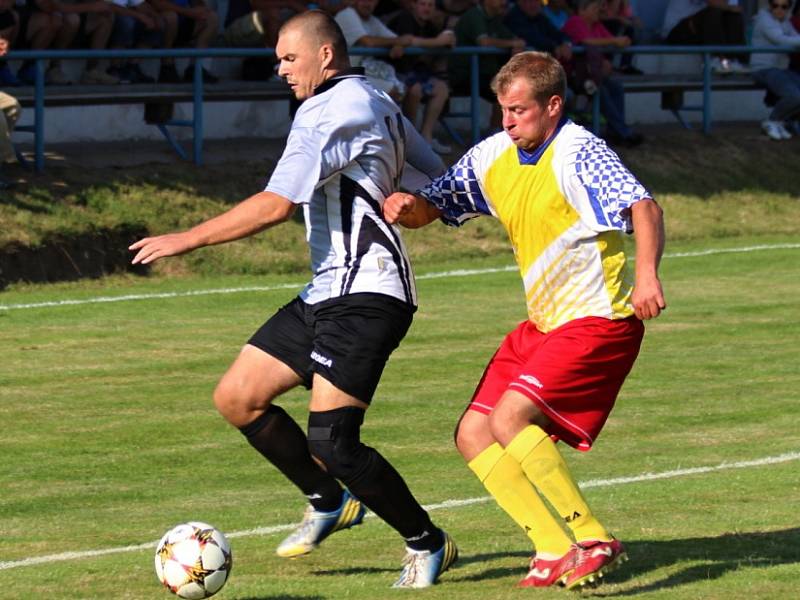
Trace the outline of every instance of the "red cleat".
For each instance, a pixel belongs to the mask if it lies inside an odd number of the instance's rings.
[[[580,549],[577,545],[573,544],[564,556],[552,560],[548,560],[534,556],[531,560],[530,567],[528,574],[519,582],[518,587],[547,587],[555,585],[563,585],[567,578],[572,572],[575,567],[577,559]]]
[[[628,559],[623,544],[614,538],[610,541],[595,541],[578,544],[579,551],[577,555],[574,568],[565,581],[564,585],[569,589],[573,589],[597,582],[604,574],[613,570]]]

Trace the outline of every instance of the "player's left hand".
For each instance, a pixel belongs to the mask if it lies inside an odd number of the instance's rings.
[[[195,247],[191,242],[187,233],[184,232],[180,233],[174,233],[153,237],[144,238],[129,246],[128,250],[135,251],[139,250],[132,260],[132,264],[148,264],[160,258],[179,255],[187,252],[191,250]]]
[[[658,317],[663,309],[667,308],[661,284],[657,277],[642,280],[640,278],[636,281],[632,295],[632,302],[636,317],[642,320],[647,320]]]

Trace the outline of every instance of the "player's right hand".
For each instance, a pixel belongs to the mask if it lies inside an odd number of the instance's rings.
[[[383,203],[383,215],[386,221],[391,224],[397,223],[402,216],[413,211],[416,204],[416,197],[412,194],[397,192],[389,196]]]
[[[187,233],[174,233],[151,237],[144,238],[129,246],[129,250],[134,251],[138,251],[132,260],[132,264],[148,264],[160,258],[179,255],[191,250],[195,247],[191,242]]]

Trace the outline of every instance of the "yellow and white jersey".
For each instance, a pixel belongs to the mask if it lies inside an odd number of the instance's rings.
[[[442,220],[449,225],[459,226],[471,218],[487,214],[498,218],[507,230],[524,283],[529,318],[539,330],[546,333],[574,319],[590,316],[618,319],[632,316],[633,270],[627,263],[623,245],[623,234],[632,232],[629,206],[640,200],[652,197],[604,142],[582,127],[564,119],[553,136],[533,154],[516,148],[505,131],[489,137],[475,146],[444,174],[418,192],[442,211]]]

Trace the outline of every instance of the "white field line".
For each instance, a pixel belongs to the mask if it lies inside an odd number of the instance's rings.
[[[212,295],[220,295],[251,292],[264,292],[287,289],[301,289],[305,283],[298,282],[265,286],[251,286],[194,290],[181,292],[148,293],[113,296],[104,296],[82,299],[68,299],[30,303],[10,304],[0,304],[0,311],[45,308],[142,300],[165,299]],[[759,245],[734,248],[712,249],[690,252],[665,254],[664,259],[710,256],[719,254],[744,253],[784,249],[800,249],[800,244],[786,243],[787,244]],[[430,273],[417,276],[417,280],[435,279],[487,274],[515,271],[519,268],[515,264],[503,267],[479,269],[462,269]]]
[[[800,452],[788,452],[780,455],[744,461],[723,463],[713,466],[678,469],[656,473],[644,473],[639,475],[606,479],[598,479],[586,481],[579,484],[582,489],[614,486],[711,473],[726,470],[768,466],[793,461],[800,459]],[[74,551],[10,561],[0,562],[0,570],[4,570],[70,560],[76,560],[106,555],[155,549],[157,541],[147,543],[96,550]],[[228,538],[235,538],[267,535],[295,529],[298,524],[283,524],[225,533]],[[452,500],[424,506],[427,511],[456,508],[491,501],[490,496]],[[368,513],[366,517],[374,517],[373,513]]]

